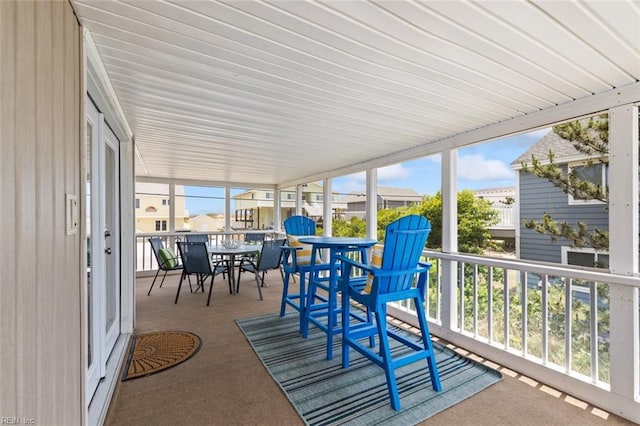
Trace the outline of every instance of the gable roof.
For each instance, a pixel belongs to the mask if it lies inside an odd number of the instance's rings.
[[[410,188],[389,187],[385,186],[377,186],[377,195],[384,200],[391,201],[404,201],[419,202],[422,198],[421,194]],[[366,201],[366,193],[363,191],[353,191],[340,199],[340,203],[350,203]]]
[[[548,155],[550,151],[554,153],[554,163],[561,163],[576,159],[580,157],[585,157],[585,155],[579,152],[574,146],[572,142],[562,138],[552,131],[551,131],[535,143],[529,149],[518,157],[510,164],[513,169],[521,169],[523,161],[528,164],[533,156],[543,162],[548,162]]]

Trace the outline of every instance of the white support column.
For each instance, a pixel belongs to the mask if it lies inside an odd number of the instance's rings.
[[[281,208],[282,210],[281,201],[281,192],[280,188],[274,188],[274,206],[273,213],[274,211],[273,218],[273,230],[279,232],[281,229]]]
[[[303,189],[303,185],[297,185],[296,188],[296,195],[295,210],[295,214],[297,215],[301,215],[302,213],[302,209],[303,201],[302,203]]]
[[[521,232],[520,225],[521,227],[520,216],[520,180],[521,174],[520,170],[515,170],[515,195],[516,199],[513,208],[514,208],[513,215],[513,224],[515,228],[515,242],[516,258],[520,260],[520,242]]]
[[[175,232],[175,184],[170,182],[169,187],[169,232]]]
[[[333,217],[332,194],[332,179],[326,178],[323,183],[323,236],[332,236],[332,221]]]
[[[609,228],[610,273],[624,275],[636,275],[638,271],[638,143],[639,138],[638,119],[638,107],[631,105],[625,105],[609,110]],[[633,401],[639,393],[639,347],[638,288],[619,285],[610,285],[610,346],[611,392]]]
[[[231,189],[229,186],[225,186],[225,230],[227,231],[231,231]]]
[[[441,172],[442,190],[442,251],[445,253],[453,253],[458,251],[457,201],[457,187],[456,183],[457,169],[457,150],[453,149],[442,151],[442,168]],[[447,329],[458,329],[457,322],[457,302],[456,298],[457,280],[457,262],[447,261],[443,261],[442,266],[442,305],[441,318],[443,326]]]
[[[365,210],[366,232],[366,238],[377,239],[377,168],[366,169],[366,197]]]

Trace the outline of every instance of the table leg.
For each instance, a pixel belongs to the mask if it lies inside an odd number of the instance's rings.
[[[235,269],[235,255],[231,254],[233,255],[230,255],[230,265],[228,270],[229,278],[229,282],[231,294],[236,294],[236,290]]]

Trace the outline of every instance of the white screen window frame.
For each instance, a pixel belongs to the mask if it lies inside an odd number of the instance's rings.
[[[592,199],[585,200],[579,199],[574,199],[571,194],[567,194],[568,196],[568,205],[601,205],[606,204],[600,200]],[[594,166],[601,165],[601,178],[600,183],[604,189],[606,194],[607,182],[607,167],[605,164],[598,161],[593,161],[591,165]],[[578,162],[567,163],[567,172],[570,173],[574,168],[587,166],[589,161],[580,161]]]

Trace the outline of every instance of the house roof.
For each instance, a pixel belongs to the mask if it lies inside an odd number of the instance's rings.
[[[89,94],[99,85],[117,101],[102,102],[100,96],[92,96],[119,138],[135,136],[136,179],[232,184],[238,187],[284,187],[386,166],[518,132],[545,127],[551,123],[640,100],[640,52],[638,45],[639,10],[634,2],[566,1],[440,1],[334,2],[296,1],[182,1],[112,1],[70,0],[84,29],[90,76],[87,80]],[[112,117],[124,118],[122,125]]]
[[[532,145],[527,151],[522,154],[511,163],[511,167],[515,169],[520,169],[523,162],[527,163],[531,161],[532,156],[543,162],[548,161],[548,155],[550,151],[554,153],[554,162],[558,163],[578,157],[584,156],[574,146],[572,142],[562,138],[552,131],[550,131],[537,142]]]
[[[384,200],[393,201],[404,201],[417,202],[421,200],[422,196],[414,190],[410,188],[405,188],[382,186],[377,186],[377,195]],[[340,203],[350,203],[366,201],[366,195],[364,191],[353,191],[340,199]]]
[[[140,194],[156,196],[160,196],[169,195],[169,188],[168,184],[157,183],[143,182],[136,182],[135,189],[136,193]],[[185,194],[185,190],[183,185],[175,185],[175,195],[184,196]]]

